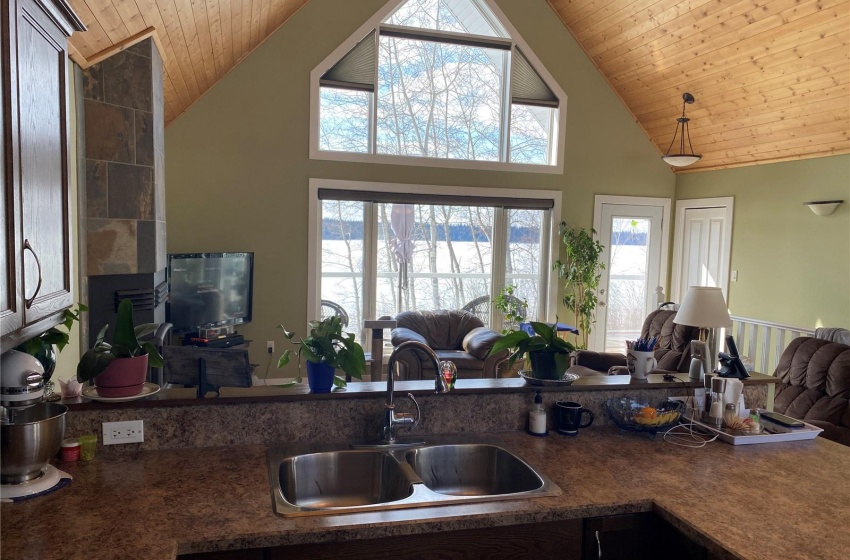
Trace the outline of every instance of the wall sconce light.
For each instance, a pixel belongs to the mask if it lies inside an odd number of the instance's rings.
[[[842,200],[831,200],[827,201],[812,201],[803,203],[816,215],[819,216],[827,216],[832,214],[841,203],[845,202]]]
[[[687,92],[682,95],[683,101],[683,107],[682,116],[677,119],[677,124],[674,136],[669,147],[662,160],[668,164],[675,167],[682,167],[690,165],[700,160],[702,156],[694,153],[691,143],[688,130],[688,123],[690,119],[685,116],[685,111],[686,105],[694,103],[695,99],[692,94]],[[677,154],[671,154],[670,151],[675,143],[681,126],[681,134],[679,138],[679,148]],[[685,140],[686,136],[690,152],[685,152]]]

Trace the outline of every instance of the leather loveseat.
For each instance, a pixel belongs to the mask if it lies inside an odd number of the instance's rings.
[[[807,422],[824,429],[822,437],[850,446],[850,345],[820,338],[802,337],[794,339],[783,352],[774,374],[782,382],[777,385],[774,406],[776,411]]]
[[[699,328],[676,324],[672,321],[678,311],[663,309],[651,311],[645,320],[641,330],[640,338],[648,339],[656,336],[660,337],[654,351],[658,364],[656,371],[688,372],[691,358],[690,341],[699,339]],[[575,364],[567,371],[582,376],[606,374],[614,367],[626,367],[626,357],[624,353],[610,353],[579,350],[576,354]]]
[[[501,335],[492,330],[485,328],[483,322],[473,314],[460,310],[439,310],[437,311],[411,311],[403,312],[396,316],[397,327],[392,330],[392,343],[394,347],[406,341],[414,340],[425,344],[434,350],[440,360],[448,360],[453,361],[458,370],[458,378],[495,378],[499,364],[507,359],[509,351],[505,350],[490,356],[490,350]],[[435,373],[431,364],[420,352],[410,351],[397,355],[397,360],[400,365],[399,378],[412,380],[425,379],[433,379]]]

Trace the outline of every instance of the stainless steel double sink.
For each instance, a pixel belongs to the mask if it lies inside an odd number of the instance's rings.
[[[560,488],[505,447],[497,439],[459,440],[433,439],[419,447],[352,449],[345,445],[318,446],[314,445],[296,445],[268,450],[267,456],[274,508],[278,515],[288,516],[321,515],[527,498],[560,495]]]

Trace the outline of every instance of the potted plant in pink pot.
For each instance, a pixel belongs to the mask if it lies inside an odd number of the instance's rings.
[[[77,369],[77,380],[84,383],[93,379],[99,396],[111,398],[135,396],[142,392],[149,367],[163,367],[163,359],[152,342],[139,342],[138,338],[155,331],[158,325],[149,323],[134,327],[132,302],[128,299],[123,299],[119,305],[115,330],[111,344],[104,341],[109,325],[104,326],[99,333],[95,345],[82,356]]]

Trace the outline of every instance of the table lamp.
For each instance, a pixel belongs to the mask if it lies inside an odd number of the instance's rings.
[[[700,342],[707,343],[710,352],[709,361],[710,371],[713,371],[717,353],[716,340],[712,329],[719,328],[728,328],[733,325],[721,289],[717,287],[710,287],[690,286],[673,320],[674,323],[700,328]]]

